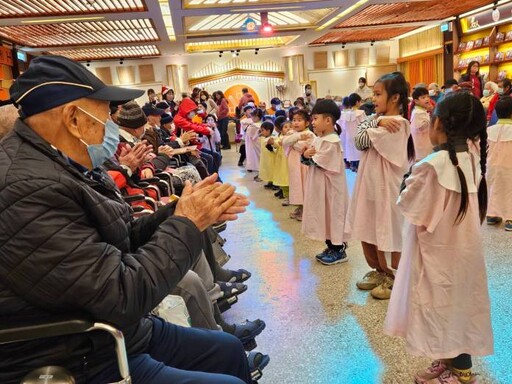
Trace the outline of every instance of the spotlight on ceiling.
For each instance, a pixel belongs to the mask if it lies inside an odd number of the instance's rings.
[[[120,58],[120,64],[122,65],[124,62],[124,58]]]
[[[268,12],[261,12],[260,16],[261,20],[261,33],[264,34],[271,34],[273,33],[273,29],[272,25],[268,22]]]
[[[342,42],[342,49],[344,49],[346,45],[346,43],[344,42]]]
[[[375,40],[371,40],[371,46],[374,46],[375,42]]]
[[[223,54],[223,51],[219,51],[219,57],[221,58]]]
[[[89,67],[91,62],[91,60],[87,60],[86,62],[86,66]]]
[[[240,50],[237,50],[236,52],[236,56],[239,56],[240,54]]]
[[[255,55],[258,55],[259,51],[259,48],[256,48],[255,51]]]

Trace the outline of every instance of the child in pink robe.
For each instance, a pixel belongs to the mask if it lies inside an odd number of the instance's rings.
[[[429,155],[432,151],[432,146],[428,134],[430,123],[430,117],[428,111],[432,106],[428,90],[425,88],[419,87],[414,90],[412,96],[413,98],[411,116],[410,123],[411,121],[411,133],[414,142],[416,161],[418,161]]]
[[[289,196],[289,204],[297,206],[294,212],[290,213],[290,218],[302,221],[302,215],[304,199],[304,186],[308,170],[307,166],[301,163],[301,156],[305,149],[311,145],[315,137],[314,133],[308,129],[310,117],[306,110],[298,110],[293,114],[292,121],[292,126],[293,130],[283,137],[282,143],[286,153],[288,162]]]
[[[397,203],[406,220],[404,239],[403,257],[400,263],[385,322],[385,334],[405,337],[407,352],[436,359],[429,368],[416,374],[415,383],[446,384],[477,383],[471,372],[471,355],[488,355],[493,353],[493,338],[490,316],[490,308],[485,261],[480,224],[485,217],[486,197],[486,185],[484,175],[486,163],[486,117],[482,104],[472,94],[463,92],[451,95],[438,104],[435,113],[436,120],[430,130],[430,136],[435,152],[413,166],[411,174],[406,181]],[[472,140],[480,139],[481,159],[468,149],[467,139]]]
[[[261,148],[260,129],[262,121],[263,115],[263,111],[259,109],[255,109],[252,113],[251,116],[253,123],[248,125],[246,129],[245,135],[246,155],[246,169],[250,172],[255,171],[259,171]],[[257,175],[254,179],[260,181]]]
[[[319,100],[315,105],[312,111],[312,123],[315,133],[319,136],[314,139],[313,145],[305,151],[303,155],[304,161],[309,167],[306,180],[302,231],[304,235],[315,240],[325,241],[327,248],[321,253],[316,256],[316,260],[325,265],[332,265],[348,261],[345,251],[348,236],[344,233],[345,221],[348,204],[348,193],[343,162],[343,153],[339,135],[335,130],[335,125],[340,116],[340,112],[336,104],[331,100]]]
[[[359,289],[371,291],[371,295],[377,299],[389,299],[393,285],[394,273],[398,266],[402,244],[402,231],[403,217],[396,206],[396,202],[403,177],[409,167],[409,161],[414,160],[414,150],[409,128],[409,121],[403,116],[407,116],[408,92],[406,81],[401,73],[398,72],[382,76],[374,85],[374,101],[376,112],[381,116],[367,120],[360,125],[355,141],[356,147],[364,152],[362,154],[348,218],[348,231],[353,239],[361,240],[365,258],[372,271],[367,273],[356,285]],[[391,253],[391,260],[386,260]]]
[[[511,159],[512,153],[512,98],[506,97],[499,100],[496,104],[495,109],[499,119],[496,125],[491,126],[487,128],[489,148],[487,177],[489,194],[489,202],[487,222],[488,225],[496,225],[505,219],[505,231],[512,231],[512,163]]]
[[[355,136],[356,136],[359,124],[365,121],[367,117],[365,112],[359,109],[361,102],[361,98],[358,94],[354,93],[349,96],[347,101],[348,105],[348,109],[343,110],[339,121],[342,131],[341,137],[343,137],[345,141],[343,148],[344,148],[344,154],[346,161],[350,164],[350,168],[353,172],[357,172],[361,156],[361,152],[355,147]]]

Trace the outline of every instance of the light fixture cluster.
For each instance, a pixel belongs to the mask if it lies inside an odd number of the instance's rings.
[[[237,50],[232,50],[230,51],[233,58],[240,56],[240,54],[241,50],[239,49]],[[256,55],[258,55],[260,48],[255,48],[254,53]],[[224,53],[224,51],[219,51],[219,58],[222,58]]]

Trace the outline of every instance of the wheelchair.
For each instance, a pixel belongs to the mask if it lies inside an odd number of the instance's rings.
[[[5,344],[68,335],[100,330],[111,334],[115,342],[115,349],[120,376],[122,380],[109,384],[132,384],[130,375],[124,337],[121,331],[108,324],[84,319],[57,317],[59,318],[47,318],[43,320],[5,321],[0,321],[0,345]],[[75,379],[65,368],[56,366],[48,366],[36,369],[27,374],[20,383],[23,384],[75,384]]]

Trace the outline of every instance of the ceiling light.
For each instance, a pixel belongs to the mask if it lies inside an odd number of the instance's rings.
[[[86,62],[86,66],[89,67],[91,62],[92,61],[88,60]]]
[[[262,34],[271,34],[273,33],[273,29],[272,25],[268,22],[268,12],[261,12],[260,16],[261,22],[261,28],[260,30]]]
[[[371,40],[371,46],[374,46],[375,42],[375,40]]]
[[[355,10],[363,5],[369,1],[370,0],[359,0],[354,4],[346,9],[345,10],[329,20],[325,23],[320,26],[320,27],[316,28],[316,31],[320,31],[324,29]]]
[[[231,52],[233,58],[234,58],[238,55],[237,54],[233,49]]]
[[[223,51],[219,51],[219,57],[221,58],[223,54]]]
[[[344,49],[346,45],[346,43],[344,42],[342,42],[342,49]]]
[[[255,55],[258,55],[259,51],[259,48],[256,48],[255,51]]]
[[[29,20],[22,20],[21,23],[24,24],[44,24],[69,22],[88,21],[93,21],[102,20],[106,18],[102,16],[95,16],[93,17],[84,17],[62,18],[43,19]]]
[[[121,58],[120,61],[121,66],[122,65],[124,61],[124,58]]]

